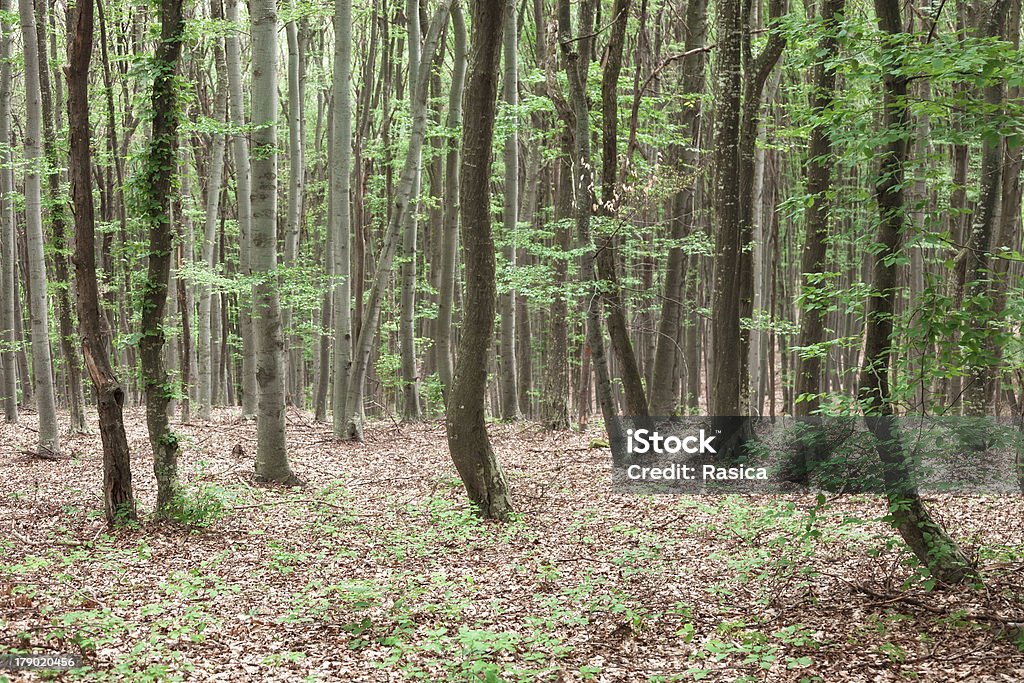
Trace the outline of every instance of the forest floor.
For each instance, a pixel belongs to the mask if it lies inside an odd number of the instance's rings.
[[[529,424],[491,426],[495,450],[506,468],[519,516],[507,525],[480,522],[471,514],[447,451],[443,423],[373,423],[363,444],[338,442],[306,413],[288,413],[290,459],[305,488],[258,487],[251,476],[256,428],[224,411],[213,422],[174,426],[182,436],[181,474],[194,503],[185,523],[143,521],[140,527],[108,532],[102,521],[100,439],[98,434],[66,437],[67,461],[34,460],[33,414],[24,416],[23,426],[0,425],[0,651],[82,653],[86,666],[68,673],[26,674],[0,671],[0,680],[440,681],[891,681],[1024,681],[1024,655],[1007,633],[1008,624],[1024,621],[1024,500],[1017,498],[930,498],[935,514],[973,551],[985,575],[986,588],[931,589],[883,522],[884,507],[876,497],[795,495],[770,497],[621,495],[612,491],[609,450],[589,447],[595,434],[549,434]],[[141,409],[127,415],[139,512],[151,512],[156,494]]]

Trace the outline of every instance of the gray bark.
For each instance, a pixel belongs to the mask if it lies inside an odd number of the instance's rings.
[[[34,386],[39,420],[38,456],[52,458],[59,455],[60,448],[50,345],[45,260],[41,208],[40,165],[42,161],[41,144],[41,127],[42,121],[37,38],[32,0],[18,0],[25,59],[26,115],[24,134],[25,157],[27,162],[25,177],[25,203],[29,301]]]

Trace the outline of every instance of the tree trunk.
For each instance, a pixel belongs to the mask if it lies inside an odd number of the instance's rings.
[[[88,69],[91,58],[93,37],[93,5],[91,0],[79,0],[71,11],[66,75],[68,83],[68,110],[70,154],[68,167],[75,223],[75,252],[74,257],[79,325],[83,355],[96,392],[99,421],[103,450],[104,507],[107,523],[111,525],[136,519],[136,509],[132,491],[129,450],[123,420],[124,393],[110,365],[100,309],[100,301],[96,276],[94,214],[92,191],[88,81]]]
[[[437,347],[436,353],[438,374],[447,397],[453,379],[452,330],[455,297],[456,273],[458,262],[459,222],[459,149],[454,137],[462,124],[462,98],[465,78],[467,54],[466,43],[467,39],[465,21],[459,3],[454,2],[451,9],[453,40],[453,69],[448,104],[448,111],[445,126],[449,135],[446,145],[443,230],[436,341]]]
[[[606,428],[611,436],[617,427],[614,400],[601,326],[601,302],[595,265],[595,255],[590,226],[594,202],[593,189],[593,177],[590,148],[589,107],[586,95],[586,80],[593,39],[594,7],[593,0],[584,0],[580,8],[579,34],[574,42],[572,36],[570,4],[568,0],[558,0],[558,29],[560,49],[564,59],[569,85],[571,104],[575,122],[574,138],[575,144],[574,172],[575,212],[577,236],[585,251],[581,259],[581,279],[587,286],[586,343],[589,348],[595,377],[596,393]]]
[[[481,517],[507,520],[513,509],[503,471],[491,448],[485,422],[484,403],[487,381],[487,361],[492,346],[496,301],[495,247],[491,229],[489,174],[479,171],[490,168],[496,112],[497,76],[504,16],[509,3],[474,0],[472,16],[473,29],[464,102],[465,122],[462,133],[462,171],[460,175],[460,212],[463,228],[463,249],[466,268],[465,318],[458,349],[455,375],[449,400],[446,424],[451,455],[469,496]]]
[[[426,127],[427,96],[430,77],[429,69],[423,69],[417,75],[415,90],[416,96],[412,113],[412,124],[409,137],[409,145],[398,185],[394,193],[394,202],[389,222],[385,230],[384,241],[370,290],[367,295],[353,356],[353,361],[348,381],[347,417],[343,438],[362,440],[364,420],[363,407],[363,387],[369,365],[372,342],[377,333],[377,326],[384,289],[390,276],[401,232],[413,194]],[[422,52],[424,61],[431,61],[437,48],[441,31],[450,10],[452,0],[441,0],[428,28]]]
[[[16,291],[16,234],[14,208],[13,203],[9,198],[14,186],[10,145],[11,96],[12,66],[11,62],[13,26],[8,20],[11,10],[11,0],[0,0],[0,359],[3,365],[3,389],[5,422],[18,423],[17,377],[18,371],[15,349],[15,320],[19,313]]]
[[[297,259],[301,224],[304,188],[304,102],[302,82],[300,75],[302,58],[297,19],[291,18],[286,27],[288,51],[287,71],[288,93],[288,122],[289,182],[287,192],[287,217],[284,240],[284,267],[294,268]],[[282,310],[282,333],[285,340],[284,367],[286,405],[301,406],[303,401],[297,378],[302,356],[296,352],[297,338],[291,334],[293,311],[288,307]]]
[[[566,430],[570,429],[569,402],[568,326],[568,306],[566,294],[568,275],[568,262],[571,245],[570,231],[565,224],[573,215],[572,160],[572,146],[571,137],[566,130],[562,136],[562,153],[558,159],[559,171],[554,210],[556,247],[560,253],[554,260],[554,291],[550,307],[549,350],[545,367],[545,384],[543,408],[543,420],[546,427],[552,430]]]
[[[252,200],[251,266],[256,282],[253,293],[253,328],[256,335],[256,373],[258,395],[256,474],[261,480],[293,485],[299,482],[290,468],[286,450],[283,357],[284,350],[278,289],[275,271],[277,264],[277,140],[276,130],[278,107],[277,74],[277,16],[275,0],[252,0],[252,115],[255,126],[252,136]]]
[[[883,62],[884,124],[891,140],[881,152],[875,194],[880,214],[878,241],[882,249],[875,256],[872,275],[873,295],[869,297],[865,313],[864,363],[861,370],[859,394],[867,426],[877,438],[876,449],[883,465],[891,521],[918,558],[939,581],[954,584],[976,574],[963,552],[937,521],[932,519],[909,477],[907,458],[893,424],[894,408],[890,391],[893,332],[893,317],[896,282],[896,260],[905,223],[904,189],[909,130],[909,114],[907,102],[907,79],[901,70],[903,25],[899,0],[874,0],[880,28],[884,35],[882,48],[887,55]]]
[[[516,341],[516,328],[515,291],[510,288],[499,294],[499,362],[500,414],[502,420],[515,420],[521,417],[518,404]],[[519,189],[519,138],[514,126],[504,142],[503,217],[504,246],[502,252],[508,268],[516,268],[516,252],[514,244],[514,235],[518,221]],[[517,58],[518,42],[515,0],[504,0],[509,6],[505,11],[505,27],[503,37],[503,86],[502,99],[513,113],[518,102],[518,62]]]
[[[598,275],[602,279],[601,295],[607,308],[607,324],[612,349],[620,367],[626,414],[643,417],[648,415],[648,406],[640,368],[629,334],[625,309],[618,276],[617,240],[611,236],[602,236],[598,241],[596,260]],[[602,160],[600,213],[610,219],[616,215],[619,199],[616,179],[618,175],[618,115],[617,98],[626,28],[631,0],[615,0],[612,10],[612,29],[602,77]]]
[[[247,278],[251,272],[250,256],[251,244],[251,177],[249,148],[245,134],[236,132],[233,136],[233,158],[236,176],[236,198],[240,248],[239,268],[241,276]],[[229,85],[229,119],[233,128],[240,129],[245,125],[241,56],[239,40],[240,25],[238,11],[238,0],[226,0],[226,18],[233,28],[227,32],[225,40],[227,73]],[[239,324],[242,340],[242,368],[241,372],[242,412],[243,419],[255,417],[257,412],[256,351],[256,339],[248,303],[250,297],[247,292],[239,295]]]
[[[184,30],[181,0],[162,0],[160,5],[161,35],[153,62],[158,68],[153,82],[151,99],[153,116],[151,141],[141,180],[145,217],[149,235],[147,280],[143,291],[140,347],[148,432],[154,460],[154,471],[158,487],[156,511],[158,516],[170,514],[177,495],[177,436],[170,430],[167,411],[174,389],[164,364],[163,353],[165,343],[164,324],[172,257],[171,193],[178,146],[178,101],[175,81]]]
[[[712,298],[712,340],[714,351],[714,362],[709,393],[709,412],[717,419],[714,427],[721,431],[724,442],[730,445],[729,453],[735,453],[738,446],[733,437],[742,434],[741,389],[741,363],[742,343],[740,325],[740,298],[742,294],[738,276],[741,263],[741,193],[740,130],[742,79],[741,63],[743,36],[740,2],[725,2],[719,9],[716,69],[718,83],[714,130],[714,160],[717,182],[714,200],[718,222],[715,238],[714,286]],[[720,448],[721,455],[728,454]]]
[[[419,380],[415,342],[415,320],[417,253],[417,229],[416,202],[420,192],[422,157],[422,144],[417,151],[414,177],[409,207],[404,216],[401,252],[400,285],[399,338],[402,386],[402,415],[405,420],[417,420],[422,416],[419,395]],[[416,107],[416,97],[415,86],[420,70],[428,74],[433,56],[421,53],[420,39],[421,35],[419,0],[406,0],[406,17],[408,28],[409,75],[408,82],[408,95],[411,113]]]
[[[209,284],[203,283],[199,286],[198,341],[199,419],[209,420],[215,395],[213,379],[214,335],[213,295]],[[220,199],[225,157],[226,139],[222,132],[214,131],[211,137],[211,159],[209,163],[205,221],[201,254],[202,262],[211,275],[216,271],[216,262],[217,227],[220,216]],[[223,123],[227,121],[227,69],[222,40],[218,36],[214,43],[214,58],[216,73],[213,113],[215,121]],[[211,4],[211,17],[215,20],[223,19],[221,0],[214,0]]]
[[[61,194],[60,172],[61,166],[57,158],[56,123],[59,113],[53,109],[49,60],[47,49],[47,0],[35,0],[37,42],[43,129],[43,150],[46,161],[49,198],[48,223],[48,240],[53,249],[53,278],[50,283],[56,284],[55,296],[60,348],[66,375],[66,401],[69,408],[72,431],[86,432],[88,427],[84,411],[81,368],[76,347],[77,341],[72,318],[71,283],[67,251],[68,247],[67,233],[68,221],[65,203]],[[55,84],[59,89],[59,78]]]
[[[57,420],[49,334],[47,284],[41,209],[40,176],[43,159],[41,152],[41,127],[42,119],[37,38],[32,0],[18,0],[25,59],[24,71],[26,86],[26,113],[24,140],[26,163],[24,198],[25,204],[28,274],[27,281],[31,327],[32,368],[39,421],[38,456],[50,459],[60,456],[59,429]]]
[[[352,125],[351,93],[350,89],[352,43],[351,28],[352,0],[335,0],[335,32],[334,73],[332,86],[334,95],[333,128],[331,139],[332,162],[330,171],[331,193],[330,203],[334,228],[331,256],[335,286],[333,306],[334,352],[332,408],[332,425],[335,436],[344,437],[348,410],[349,375],[352,364],[352,292],[350,247],[352,239],[350,196]]]
[[[675,390],[675,366],[681,355],[679,349],[683,337],[681,328],[687,256],[681,247],[675,246],[670,249],[666,265],[665,279],[652,374],[649,413],[658,416],[675,415],[678,402]],[[689,0],[687,7],[685,52],[694,54],[683,65],[682,92],[695,95],[703,92],[705,64],[703,48],[706,36],[707,0]],[[679,128],[690,131],[686,144],[675,150],[683,174],[696,174],[699,157],[701,114],[699,105],[695,103],[682,111]],[[696,209],[694,199],[696,178],[678,192],[672,201],[671,236],[673,240],[682,240],[696,227]]]

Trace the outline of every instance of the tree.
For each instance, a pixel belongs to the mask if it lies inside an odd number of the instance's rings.
[[[0,151],[0,360],[3,372],[3,388],[5,422],[18,423],[17,376],[18,372],[15,350],[15,318],[17,314],[17,300],[15,296],[15,280],[16,238],[13,202],[10,194],[13,190],[13,172],[10,167],[10,151]],[[8,22],[11,0],[1,0],[0,5],[0,150],[6,149],[10,141],[11,102],[11,41],[13,26]]]
[[[893,418],[895,413],[890,388],[896,279],[896,262],[905,225],[904,189],[909,130],[909,116],[907,100],[907,75],[902,69],[904,33],[900,0],[875,0],[877,20],[883,35],[883,101],[884,125],[890,141],[881,152],[875,192],[879,213],[877,242],[882,248],[874,257],[872,276],[872,294],[868,299],[865,317],[864,359],[860,374],[859,396],[864,412],[866,425],[876,438],[876,449],[882,463],[891,521],[914,553],[939,581],[956,584],[975,573],[963,552],[938,522],[933,519],[910,479],[907,460]]]
[[[445,126],[447,135],[447,152],[445,158],[445,201],[444,205],[440,284],[439,288],[436,345],[436,351],[438,374],[447,395],[452,383],[454,371],[451,328],[455,303],[456,272],[458,261],[459,213],[460,209],[459,193],[459,150],[455,138],[462,124],[462,104],[467,58],[465,21],[458,1],[452,3],[451,14],[453,37],[453,67]]]
[[[451,388],[446,422],[449,448],[454,462],[471,500],[482,517],[507,520],[512,511],[512,505],[503,471],[491,447],[485,424],[484,399],[487,381],[487,360],[492,343],[496,304],[496,280],[495,249],[492,233],[488,174],[478,170],[490,168],[496,112],[497,75],[507,3],[475,0],[472,12],[472,34],[463,106],[465,121],[463,125],[460,182],[460,216],[463,228],[463,251],[466,268],[465,316],[456,359],[455,377]]]
[[[573,124],[574,154],[573,184],[575,217],[577,237],[584,249],[581,261],[581,278],[588,288],[586,295],[586,341],[593,367],[598,400],[606,426],[610,434],[616,429],[617,423],[601,325],[602,303],[597,280],[596,259],[591,233],[591,220],[594,204],[589,117],[589,106],[586,94],[587,75],[593,46],[594,0],[583,0],[580,7],[578,36],[573,37],[571,22],[571,10],[569,0],[558,0],[558,39],[569,86],[571,113],[562,117]]]
[[[724,2],[718,9],[718,35],[716,65],[717,86],[714,125],[714,158],[716,178],[715,201],[717,224],[715,235],[715,268],[712,311],[712,331],[715,353],[709,393],[709,413],[717,418],[718,428],[727,440],[741,432],[742,417],[740,400],[741,372],[740,288],[739,284],[741,225],[740,192],[740,125],[742,82],[742,54],[743,30],[740,2]]]
[[[518,222],[519,194],[519,137],[516,131],[518,120],[515,110],[518,103],[518,30],[514,0],[506,0],[510,6],[506,11],[506,23],[503,40],[503,55],[504,67],[502,97],[516,123],[504,141],[503,229],[506,245],[503,249],[503,257],[510,267],[516,266],[516,255],[514,237]],[[517,375],[515,291],[510,288],[499,295],[499,361],[500,414],[503,420],[514,420],[519,418]]]
[[[236,204],[240,236],[239,255],[239,268],[244,278],[251,274],[251,179],[249,145],[243,130],[245,123],[240,42],[239,35],[241,28],[238,11],[238,0],[226,0],[226,16],[232,27],[225,37],[226,60],[229,88],[229,119],[232,129],[232,146],[236,180]],[[250,418],[256,416],[258,401],[256,375],[256,338],[248,304],[249,296],[244,291],[239,311],[242,351],[241,383],[242,389],[242,418]]]
[[[175,79],[184,33],[183,0],[160,0],[161,33],[152,62],[154,76],[151,94],[152,130],[148,151],[139,182],[143,213],[148,231],[148,261],[147,278],[143,287],[140,350],[148,432],[153,455],[153,465],[158,488],[156,510],[157,516],[166,516],[172,512],[178,493],[177,469],[178,441],[169,424],[167,409],[173,395],[173,388],[163,358],[165,342],[164,322],[172,257],[174,230],[170,213],[173,186],[177,168],[179,105]]]
[[[665,269],[665,278],[650,392],[649,412],[656,416],[674,415],[676,411],[675,370],[681,329],[687,256],[682,247],[676,245],[670,249]],[[680,164],[679,170],[684,176],[684,185],[673,198],[671,220],[671,236],[673,240],[682,240],[692,232],[696,225],[695,187],[697,180],[691,176],[696,174],[699,154],[701,115],[699,99],[685,106],[680,115],[679,128],[690,133],[680,149],[674,150]],[[704,91],[705,53],[704,49],[707,19],[707,0],[690,0],[687,4],[685,54],[690,55],[683,64],[682,87],[684,93],[695,95]],[[687,368],[688,375],[694,373],[696,368]],[[689,265],[696,265],[693,258]]]
[[[226,137],[222,131],[213,131],[208,176],[205,219],[201,253],[202,262],[212,275],[216,266],[217,227],[221,208],[220,201],[225,159]],[[213,297],[210,284],[203,282],[199,287],[198,347],[199,418],[209,420],[214,395],[213,384],[214,369],[213,364]],[[219,36],[214,39],[213,51],[216,74],[214,98],[214,119],[221,124],[227,122],[227,103],[228,97],[227,68],[224,51],[223,41]],[[214,0],[211,4],[211,19],[223,19],[223,9],[221,0]]]
[[[331,255],[335,282],[333,315],[334,329],[334,350],[332,410],[334,435],[344,437],[347,417],[348,379],[352,363],[351,255],[350,246],[352,239],[350,200],[352,123],[351,91],[352,13],[351,0],[335,0],[335,45],[332,89],[334,100],[334,131],[331,138],[330,195],[331,221],[334,227]]]
[[[95,258],[95,217],[92,188],[88,86],[88,73],[93,44],[93,3],[89,0],[77,0],[68,23],[73,27],[68,44],[68,64],[66,74],[68,86],[69,162],[68,166],[75,225],[75,249],[74,258],[79,325],[83,356],[96,393],[100,429],[103,446],[104,510],[109,525],[135,519],[136,513],[131,481],[130,454],[123,421],[124,392],[111,366],[102,324]]]
[[[401,247],[399,333],[402,386],[402,416],[408,420],[420,419],[421,413],[415,343],[415,313],[417,241],[417,217],[416,200],[420,191],[422,168],[422,147],[417,150],[415,174],[410,201],[411,207],[405,212]],[[422,53],[419,0],[406,0],[407,41],[409,66],[408,95],[411,114],[417,107],[415,87],[420,70],[428,74],[433,56]]]
[[[277,83],[277,16],[275,0],[255,0],[252,4],[252,114],[254,125],[251,163],[252,173],[252,228],[251,239],[252,271],[256,282],[253,293],[253,328],[256,333],[258,404],[256,474],[260,479],[292,485],[299,482],[291,470],[286,451],[283,351],[280,305],[275,271],[277,264],[277,140],[276,132],[278,104]]]
[[[427,97],[430,73],[427,68],[417,72],[409,143],[399,181],[394,194],[392,210],[370,289],[367,294],[353,355],[353,361],[348,380],[347,414],[344,439],[362,440],[364,419],[363,413],[363,390],[385,287],[390,276],[401,230],[411,203],[418,176],[420,154],[425,136]],[[442,28],[449,14],[452,0],[442,0],[429,24],[421,53],[422,58],[428,62],[433,60]]]
[[[25,176],[25,197],[26,237],[28,257],[28,281],[34,387],[39,418],[39,440],[37,453],[40,457],[51,459],[60,456],[59,428],[57,419],[49,334],[49,316],[41,205],[40,173],[43,160],[41,149],[42,112],[36,27],[32,0],[18,0],[25,62],[26,114],[24,144],[27,166]]]

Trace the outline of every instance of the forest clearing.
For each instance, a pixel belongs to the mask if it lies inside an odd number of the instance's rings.
[[[493,426],[495,450],[505,463],[518,516],[505,525],[479,521],[468,505],[446,449],[442,425],[373,422],[363,444],[336,442],[328,429],[297,410],[288,414],[297,470],[308,482],[303,489],[255,486],[250,457],[256,430],[219,410],[211,424],[174,425],[182,436],[183,478],[198,497],[187,523],[150,524],[110,534],[102,520],[97,435],[77,435],[67,442],[72,459],[50,464],[25,455],[35,437],[26,427],[1,427],[0,475],[12,491],[0,500],[3,531],[0,594],[4,646],[83,654],[87,669],[56,680],[427,681],[1015,681],[1024,677],[1024,660],[1005,629],[1021,627],[1019,556],[1024,507],[1021,500],[947,497],[928,501],[950,531],[976,549],[988,587],[949,594],[929,592],[881,516],[886,511],[877,496],[835,496],[816,510],[815,496],[635,496],[612,492],[608,448],[589,448],[593,435],[552,435],[531,424]],[[143,506],[155,501],[155,482],[144,460],[133,483]],[[146,439],[139,412],[131,412],[129,441],[141,453]]]

